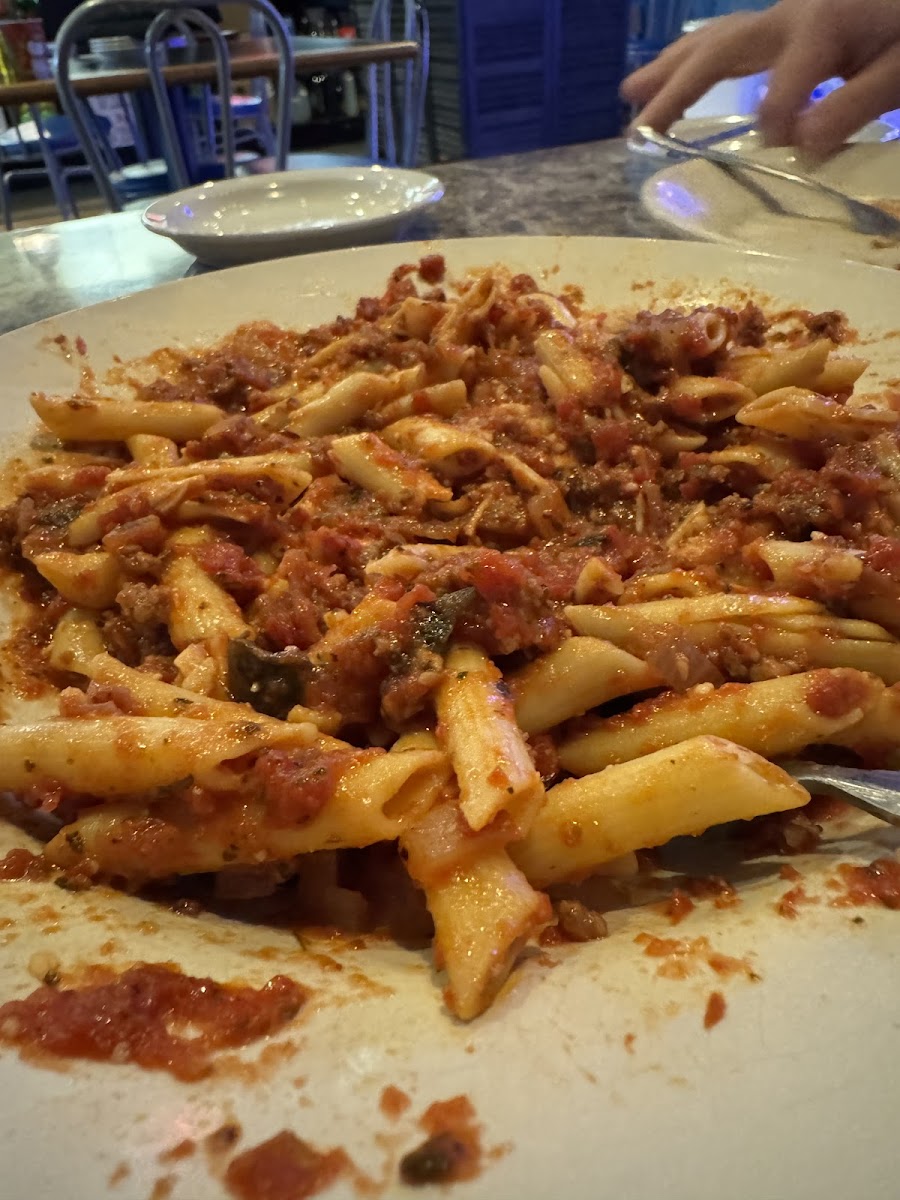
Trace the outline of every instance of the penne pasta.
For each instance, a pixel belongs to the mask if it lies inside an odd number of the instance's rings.
[[[189,777],[199,780],[214,767],[268,745],[303,740],[302,727],[265,725],[256,721],[202,723],[177,719],[121,716],[98,719],[56,719],[24,725],[0,725],[0,789],[19,790],[46,781],[80,792],[89,787],[90,794],[101,797],[139,793],[172,785]]]
[[[742,407],[735,418],[740,424],[797,439],[806,440],[821,438],[854,441],[874,436],[885,429],[896,426],[900,417],[894,410],[873,404],[852,406],[842,404],[805,388],[790,386],[763,393]]]
[[[543,797],[543,788],[514,715],[512,704],[500,673],[483,652],[473,648],[461,646],[452,649],[446,659],[445,675],[436,697],[439,739],[453,766],[460,789],[460,807],[469,826],[477,832],[503,813],[524,829]]]
[[[100,550],[81,554],[65,550],[53,550],[33,555],[31,561],[43,577],[48,580],[65,599],[80,607],[90,609],[103,609],[112,606],[122,583],[122,577],[119,565],[113,555],[104,550]]]
[[[769,617],[779,618],[796,614],[822,614],[824,610],[821,605],[813,601],[787,595],[737,594],[710,593],[701,595],[658,600],[620,606],[568,606],[565,614],[576,632],[588,636],[605,638],[617,643],[629,634],[634,626],[649,630],[667,625],[690,626],[716,621],[756,621]]]
[[[65,441],[83,442],[124,440],[137,434],[152,434],[179,443],[202,436],[210,427],[223,419],[223,412],[214,405],[179,401],[132,401],[53,398],[36,394],[31,401],[37,414],[53,433]]]
[[[730,369],[737,379],[758,397],[786,387],[810,388],[821,377],[833,347],[828,339],[819,339],[801,347],[775,350],[754,350],[732,358]]]
[[[398,508],[410,502],[422,504],[432,501],[444,501],[452,499],[452,491],[439,483],[429,472],[418,467],[394,451],[377,434],[365,433],[335,439],[328,453],[339,475],[378,496],[393,508]]]
[[[747,684],[733,683],[717,688],[705,683],[680,694],[669,693],[642,703],[620,716],[595,722],[591,728],[577,732],[562,743],[559,750],[560,764],[570,773],[579,777],[675,745],[697,735],[715,735],[771,759],[798,754],[808,745],[834,741],[835,735],[857,724],[877,705],[884,690],[880,679],[849,669],[823,669]]]
[[[335,433],[356,421],[371,409],[376,409],[386,402],[421,386],[425,375],[424,368],[419,367],[386,376],[364,373],[354,374],[338,383],[323,395],[313,399],[302,405],[287,421],[283,428],[299,436],[312,437]]]
[[[716,737],[702,736],[578,779],[565,780],[548,791],[546,800],[524,840],[509,847],[511,856],[534,887],[588,876],[596,867],[642,847],[662,845],[676,836],[699,835],[711,826],[800,807],[809,801],[808,793],[778,767],[748,750]]]
[[[221,635],[229,639],[245,637],[251,630],[234,599],[202,570],[195,560],[188,555],[180,555],[171,561],[164,572],[163,579],[170,596],[169,631],[173,644],[179,649]]]
[[[527,733],[542,732],[618,697],[660,686],[662,682],[657,672],[638,658],[601,639],[584,637],[573,637],[562,644],[558,650],[537,660],[508,679],[519,726]]]
[[[302,452],[281,452],[262,455],[251,455],[235,459],[204,460],[152,468],[144,466],[113,471],[106,478],[105,491],[112,492],[137,485],[159,481],[193,480],[199,476],[207,488],[245,486],[252,496],[255,482],[263,479],[281,490],[277,502],[287,506],[303,492],[311,480],[309,455]]]
[[[754,398],[755,393],[746,385],[716,376],[679,376],[665,393],[666,403],[679,418],[693,424],[715,424],[733,416]]]
[[[453,479],[464,477],[484,468],[487,463],[497,457],[497,452],[491,442],[474,432],[421,416],[411,416],[395,422],[383,429],[383,437],[392,447],[414,456],[430,466],[437,466],[446,477]]]
[[[139,433],[125,439],[125,444],[135,463],[143,467],[157,469],[175,465],[178,458],[178,449],[176,444],[172,439],[158,435]]]
[[[104,645],[95,614],[78,608],[71,608],[61,617],[54,630],[49,647],[48,658],[51,666],[58,670],[84,674],[89,663],[97,656],[104,652]]]
[[[533,888],[505,850],[499,849],[476,860],[444,881],[426,889],[426,900],[435,925],[434,942],[437,960],[446,972],[448,984],[444,997],[449,1011],[462,1020],[473,1020],[489,1006],[508,977],[520,952],[552,920],[552,911],[547,897]]]
[[[414,750],[393,754],[366,752],[341,773],[332,794],[319,814],[301,823],[271,817],[262,801],[236,793],[216,805],[212,812],[197,814],[187,805],[164,804],[158,809],[128,802],[85,813],[48,845],[49,862],[67,868],[90,859],[100,871],[136,882],[168,876],[218,871],[226,867],[290,861],[294,856],[319,850],[366,846],[379,841],[393,841],[431,805],[447,777],[444,754],[431,750]],[[195,731],[195,741],[207,740],[213,727],[209,722],[183,722]]]

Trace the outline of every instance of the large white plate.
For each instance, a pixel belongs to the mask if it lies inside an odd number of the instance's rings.
[[[645,908],[615,912],[608,941],[552,952],[555,968],[535,956],[516,972],[514,984],[482,1019],[465,1027],[444,1012],[426,956],[377,943],[363,950],[329,950],[347,969],[330,972],[283,930],[175,915],[134,898],[17,883],[0,886],[0,998],[24,995],[36,985],[26,967],[35,950],[53,952],[67,971],[85,962],[178,961],[187,971],[258,984],[282,970],[317,989],[316,1000],[285,1040],[293,1043],[253,1076],[229,1075],[191,1086],[127,1067],[76,1064],[61,1074],[0,1054],[0,1194],[13,1200],[56,1195],[71,1200],[147,1200],[156,1179],[174,1175],[173,1200],[202,1200],[223,1195],[202,1154],[166,1165],[157,1156],[167,1148],[237,1117],[246,1147],[286,1127],[321,1146],[343,1145],[362,1167],[394,1181],[397,1154],[421,1140],[413,1119],[431,1100],[467,1093],[484,1124],[486,1147],[507,1146],[474,1182],[458,1185],[458,1195],[478,1200],[665,1196],[667,1200],[813,1200],[846,1195],[895,1200],[897,1153],[893,1063],[899,1054],[900,914],[881,909],[804,908],[794,923],[774,915],[772,902],[788,888],[775,863],[738,867],[743,903],[731,912],[702,903],[673,933],[680,937],[708,936],[714,949],[751,959],[762,980],[721,979],[705,968],[683,981],[660,978],[633,939],[642,930],[673,934],[663,917]],[[64,362],[51,338],[82,336],[96,365],[169,343],[208,338],[252,317],[308,325],[352,309],[358,295],[379,293],[390,269],[438,249],[455,271],[500,260],[515,269],[585,286],[588,301],[608,307],[739,299],[748,287],[776,306],[841,307],[872,340],[872,383],[900,374],[900,341],[889,337],[900,310],[900,276],[859,267],[784,261],[711,246],[600,239],[513,238],[376,248],[281,261],[193,279],[47,321],[0,338],[0,434],[16,437],[28,422],[27,391],[70,387],[79,364]],[[897,835],[881,828],[801,861],[811,892],[821,896],[836,856],[868,860],[897,848]],[[385,1084],[397,1084],[414,1098],[411,1112],[394,1124],[378,1111]],[[713,988],[725,992],[729,1011],[720,1026],[704,1031],[703,1008]],[[131,1172],[110,1191],[106,1181],[123,1161]],[[0,851],[20,837],[1,830]],[[328,1196],[355,1196],[348,1184]],[[410,1195],[395,1183],[386,1194]]]
[[[641,189],[642,204],[652,216],[686,236],[778,254],[850,259],[891,268],[900,267],[900,240],[890,243],[852,231],[839,203],[817,197],[806,189],[747,174],[735,179],[712,164],[697,159],[670,165],[647,179]],[[900,203],[900,148],[891,142],[852,144],[818,169],[808,170],[790,149],[764,149],[752,134],[718,147],[797,173],[806,173],[865,201],[889,200]],[[773,211],[764,198],[767,193],[784,206],[785,212]]]

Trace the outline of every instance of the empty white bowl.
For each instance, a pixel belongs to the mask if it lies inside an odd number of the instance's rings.
[[[366,244],[396,237],[418,212],[441,199],[444,188],[438,179],[422,172],[374,166],[297,170],[211,182],[156,199],[143,213],[142,222],[149,231],[172,239],[204,264],[224,266],[312,251]]]

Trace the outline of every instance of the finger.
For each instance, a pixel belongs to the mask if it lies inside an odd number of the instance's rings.
[[[804,25],[803,29],[795,28],[788,33],[784,49],[775,63],[768,84],[767,93],[759,108],[758,119],[760,130],[768,145],[788,145],[795,137],[798,117],[808,105],[813,88],[837,71],[842,43],[831,23],[823,15],[818,21]]]
[[[624,100],[632,104],[645,104],[660,88],[679,65],[692,50],[692,35],[688,35],[669,46],[651,62],[637,69],[624,79],[620,87],[620,94]]]
[[[769,65],[775,52],[771,39],[764,37],[750,37],[748,27],[758,14],[746,14],[747,20],[731,18],[724,35],[705,41],[677,67],[671,76],[645,106],[636,119],[634,124],[647,124],[662,133],[714,85],[724,79],[754,74]]]
[[[892,48],[800,117],[797,128],[797,144],[807,153],[820,158],[828,157],[841,147],[847,139],[869,121],[896,106],[900,97],[900,48]]]

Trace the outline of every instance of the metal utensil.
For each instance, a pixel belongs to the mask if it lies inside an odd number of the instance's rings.
[[[756,131],[757,126],[755,120],[751,120],[729,126],[707,136],[694,139],[688,144],[700,148],[710,147],[722,142],[738,139]]]
[[[670,135],[660,134],[648,126],[639,126],[634,136],[672,155],[698,158],[724,168],[734,177],[743,172],[764,176],[804,188],[824,198],[838,202],[846,211],[854,228],[859,232],[871,236],[884,236],[900,239],[900,220],[886,212],[816,180],[706,146],[684,141]]]
[[[842,797],[857,807],[893,825],[900,827],[900,771],[856,769],[803,762],[789,762],[781,764],[786,772],[813,791],[824,792]]]

